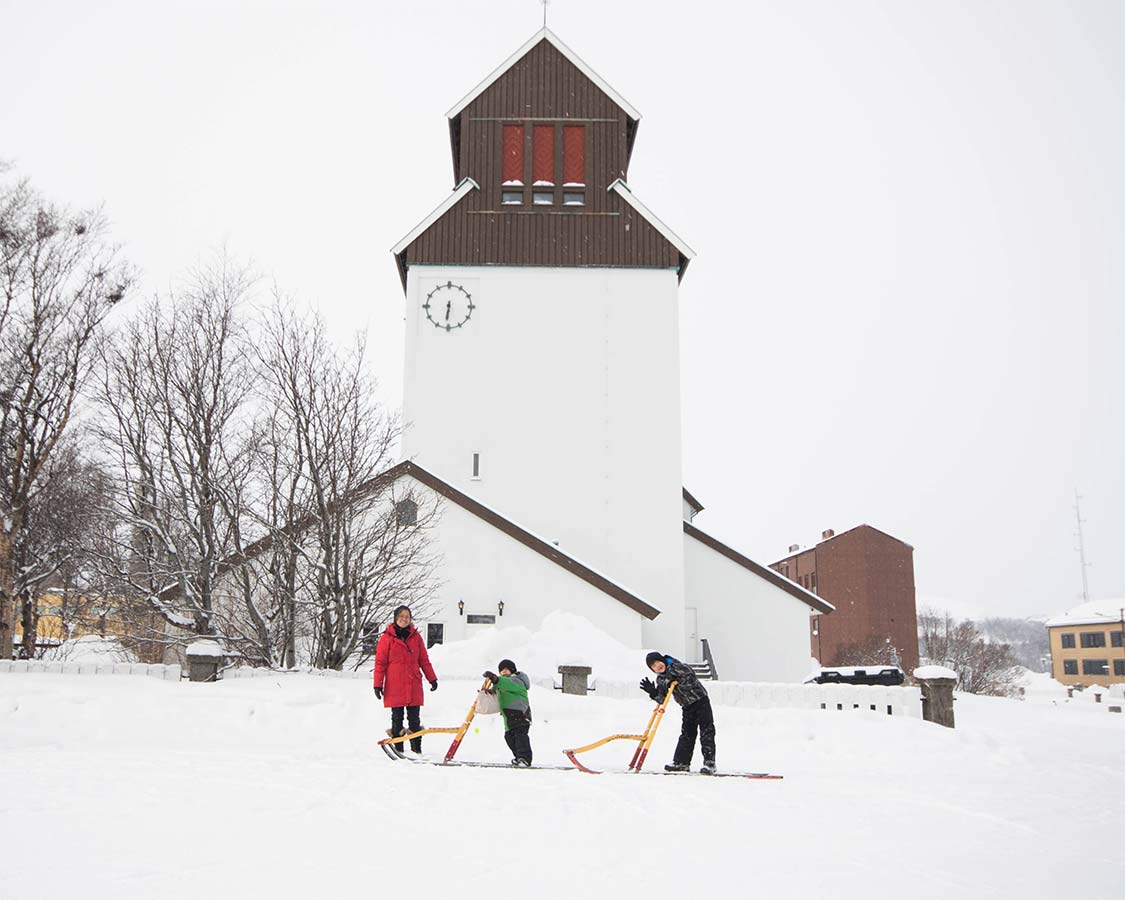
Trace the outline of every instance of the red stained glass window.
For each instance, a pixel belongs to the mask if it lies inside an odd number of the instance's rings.
[[[533,130],[533,181],[538,182],[544,182],[554,184],[555,177],[554,154],[554,126],[548,125],[534,125]]]
[[[524,176],[524,125],[503,125],[503,160],[502,181],[507,182],[518,182],[522,184]]]
[[[585,183],[584,166],[585,140],[585,126],[579,125],[568,125],[563,127],[563,179],[566,184],[576,185]]]

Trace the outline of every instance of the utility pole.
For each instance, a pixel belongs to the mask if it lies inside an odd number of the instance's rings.
[[[1083,520],[1080,513],[1080,496],[1075,488],[1075,503],[1074,507],[1076,514],[1077,529],[1076,534],[1078,545],[1077,549],[1080,556],[1083,589],[1082,590],[1082,599],[1083,603],[1088,602],[1089,598],[1087,570],[1089,564],[1086,560],[1084,546],[1084,541],[1082,528]]]

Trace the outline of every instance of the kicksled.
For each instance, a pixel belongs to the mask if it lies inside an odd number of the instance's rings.
[[[643,771],[642,769],[676,684],[672,683],[666,695],[653,712],[645,729],[639,734],[614,734],[584,746],[562,751],[573,766],[533,765],[529,767],[515,767],[507,763],[454,760],[455,756],[476,714],[477,696],[473,701],[461,726],[445,728],[425,728],[415,732],[388,737],[377,743],[390,760],[451,767],[512,769],[527,768],[534,770],[576,771],[594,775],[605,774],[655,775],[673,777],[740,778],[758,780],[780,780],[784,777],[778,774],[749,772],[717,772],[706,775],[700,772]],[[588,752],[616,740],[636,741],[636,746],[627,769],[594,770],[577,759],[577,754]],[[442,759],[408,756],[402,751],[402,745],[409,740],[431,734],[453,734],[454,738]],[[481,691],[489,687],[489,679],[485,679]]]

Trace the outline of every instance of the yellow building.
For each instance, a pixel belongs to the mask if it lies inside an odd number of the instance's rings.
[[[119,636],[127,632],[118,614],[115,600],[92,599],[74,594],[65,595],[61,590],[48,590],[38,598],[37,646],[41,647],[56,645],[69,638],[76,638],[88,635]],[[22,644],[22,624],[20,612],[17,607],[14,644]]]
[[[1066,685],[1083,685],[1125,683],[1125,600],[1090,601],[1047,621],[1053,678]]]

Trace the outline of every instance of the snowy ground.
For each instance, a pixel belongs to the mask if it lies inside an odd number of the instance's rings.
[[[0,846],[6,850],[2,896],[98,898],[283,898],[389,896],[431,898],[728,897],[864,899],[891,893],[917,898],[1123,896],[1125,861],[1116,846],[1125,807],[1125,719],[1089,702],[1064,703],[1045,686],[1026,702],[959,696],[955,732],[914,720],[853,713],[717,708],[720,766],[784,772],[784,782],[581,774],[576,772],[449,769],[390,762],[374,746],[388,719],[366,681],[292,675],[200,685],[137,677],[6,674],[0,678]],[[633,702],[532,690],[536,761],[562,763],[561,750],[617,731],[641,729],[652,706],[643,698]],[[476,682],[443,679],[439,692],[427,695],[424,722],[451,726],[461,721]],[[506,761],[499,720],[489,716],[465,741],[459,757]],[[656,743],[654,768],[670,758],[680,716],[673,708]],[[622,742],[590,755],[601,766],[623,765],[631,749]],[[447,739],[429,738],[425,750],[439,756]]]

